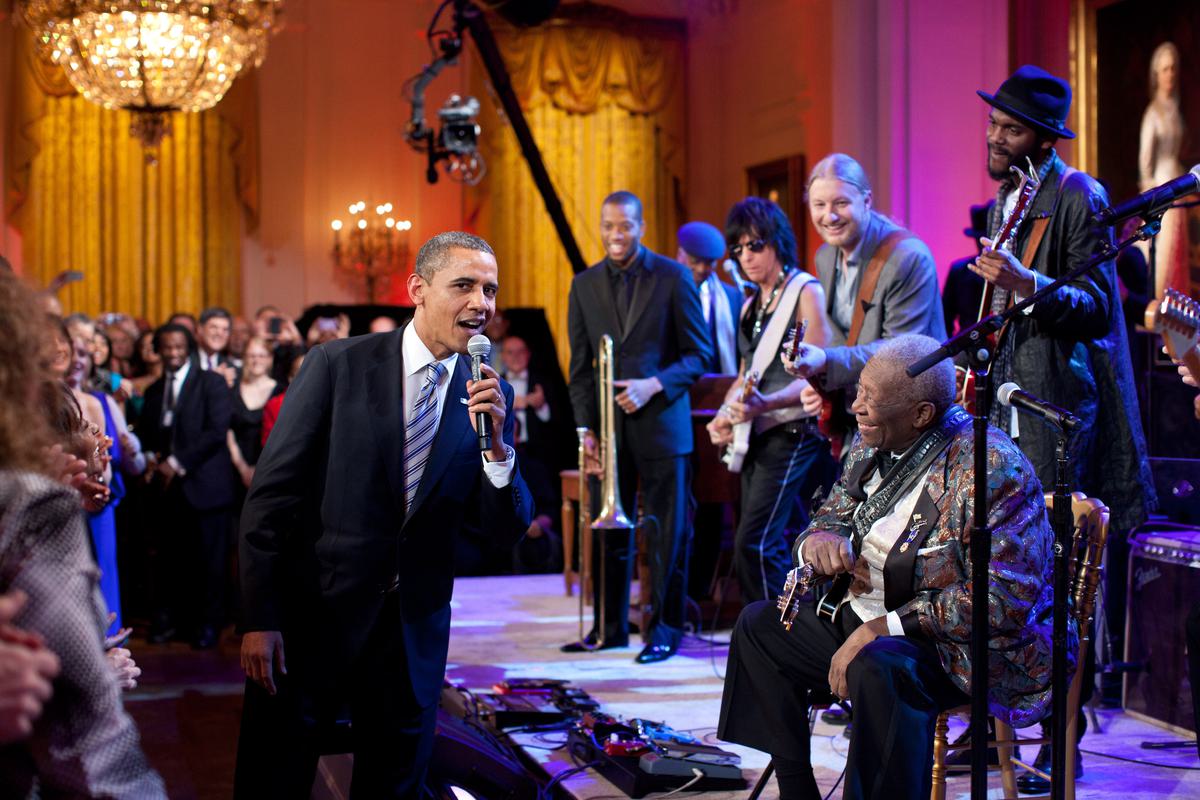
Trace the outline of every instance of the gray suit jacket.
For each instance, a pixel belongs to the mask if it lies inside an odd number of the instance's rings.
[[[936,268],[931,252],[923,242],[913,236],[899,243],[885,263],[873,296],[867,304],[862,328],[857,345],[846,347],[846,334],[829,315],[835,300],[834,286],[837,250],[828,244],[822,245],[815,257],[817,274],[827,299],[827,312],[833,332],[831,346],[827,351],[827,365],[823,384],[829,389],[840,389],[855,385],[866,362],[885,339],[908,333],[924,334],[942,341],[945,337],[945,328],[939,294]],[[853,290],[856,296],[867,264],[886,235],[900,227],[879,213],[872,210],[864,232],[860,253],[861,265]]]

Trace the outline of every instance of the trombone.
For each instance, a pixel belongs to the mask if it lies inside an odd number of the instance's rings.
[[[600,436],[599,447],[602,470],[600,481],[601,508],[597,516],[590,523],[591,531],[631,530],[635,527],[622,508],[619,488],[617,462],[617,448],[614,417],[615,405],[614,387],[615,373],[612,336],[606,334],[601,337],[598,358],[600,410]],[[601,538],[599,586],[597,602],[599,608],[593,610],[598,619],[596,642],[589,645],[584,632],[584,587],[589,576],[585,576],[583,566],[584,555],[582,545],[580,551],[579,642],[585,650],[593,651],[602,648],[605,640],[606,620],[605,549]],[[586,438],[589,431],[586,427],[577,427],[580,492],[580,502],[578,527],[581,539],[587,513],[583,499],[586,495]]]

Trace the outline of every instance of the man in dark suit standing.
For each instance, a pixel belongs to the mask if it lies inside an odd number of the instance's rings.
[[[327,342],[311,350],[291,388],[258,466],[242,514],[240,544],[244,629],[242,664],[248,676],[235,782],[236,797],[308,797],[324,735],[331,725],[348,720],[354,759],[351,797],[417,798],[432,751],[436,709],[447,656],[456,535],[487,524],[492,536],[516,540],[530,525],[532,505],[513,453],[512,389],[484,364],[482,379],[473,383],[466,351],[470,337],[482,333],[495,310],[497,267],[491,246],[474,235],[450,231],[423,244],[407,286],[416,308],[413,320],[401,330]],[[495,433],[485,450],[474,428],[476,413],[486,414]]]
[[[679,263],[649,251],[639,243],[645,228],[640,200],[630,192],[618,191],[604,199],[599,223],[607,258],[574,277],[569,296],[568,321],[571,349],[569,390],[577,426],[598,430],[599,402],[595,360],[603,334],[614,339],[616,401],[615,426],[621,501],[627,513],[636,517],[636,495],[640,480],[651,573],[651,615],[643,636],[646,646],[637,657],[638,664],[664,660],[675,653],[682,637],[692,528],[689,458],[693,445],[688,388],[705,369],[711,347],[698,292],[689,272]],[[633,533],[610,532],[594,538],[594,565],[604,556],[606,587],[601,592],[599,580],[593,581],[598,621],[602,594],[605,606],[605,631],[594,627],[586,642],[568,644],[562,649],[570,653],[594,644],[602,634],[604,648],[627,646],[629,589],[632,572]],[[589,432],[586,448],[592,471],[600,470],[597,438]]]
[[[148,387],[139,428],[145,450],[156,455],[148,461],[146,476],[158,490],[156,521],[161,530],[153,572],[155,617],[150,635],[152,641],[168,641],[185,620],[193,626],[193,645],[203,649],[215,646],[224,619],[222,605],[230,524],[230,508],[234,499],[232,466],[226,442],[231,413],[231,395],[223,376],[199,369],[195,358],[196,344],[187,328],[173,323],[157,329],[153,343],[163,362],[164,376]]]

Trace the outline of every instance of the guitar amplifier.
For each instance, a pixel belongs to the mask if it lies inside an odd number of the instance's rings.
[[[1164,526],[1148,529],[1144,527],[1130,539],[1125,660],[1137,666],[1133,672],[1124,675],[1123,706],[1131,715],[1167,727],[1183,736],[1196,732],[1185,650],[1185,624],[1188,613],[1200,600],[1200,529],[1181,526]]]

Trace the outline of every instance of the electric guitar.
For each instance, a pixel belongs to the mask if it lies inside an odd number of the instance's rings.
[[[853,416],[848,413],[845,390],[827,391],[822,389],[816,381],[810,381],[809,385],[821,396],[822,406],[817,418],[818,430],[829,440],[833,457],[840,460],[842,447],[846,433],[853,427]],[[808,325],[807,321],[801,320],[789,333],[791,340],[785,349],[789,361],[794,361],[798,356]]]
[[[749,445],[754,420],[747,420],[733,425],[733,439],[727,446],[721,459],[731,473],[740,473]],[[744,376],[738,399],[743,405],[748,400],[755,390],[760,379],[757,371],[752,371]]]
[[[1041,184],[1037,171],[1031,160],[1027,158],[1028,173],[1014,165],[1009,168],[1019,177],[1016,203],[1003,222],[990,250],[1011,250],[1017,232]],[[977,321],[1006,310],[1011,300],[1011,292],[987,281],[984,287]],[[965,371],[963,390],[957,402],[970,412],[974,414],[975,373],[959,366],[956,370]],[[993,355],[1004,328],[988,336],[988,348]]]
[[[780,611],[780,621],[789,632],[800,609],[802,601],[820,577],[815,574],[813,565],[809,563],[790,570],[785,580],[783,591],[777,598],[777,607]],[[830,621],[835,621],[836,615],[851,585],[852,577],[851,573],[841,573],[834,577],[831,588],[816,601],[816,614]]]
[[[1200,349],[1196,348],[1200,336],[1200,303],[1169,287],[1161,300],[1155,299],[1148,304],[1145,314],[1145,324],[1148,329],[1162,336],[1165,348],[1173,362],[1185,365],[1193,377],[1200,380]]]

